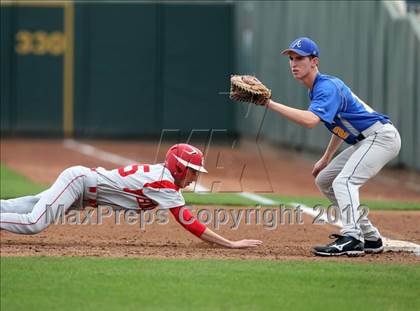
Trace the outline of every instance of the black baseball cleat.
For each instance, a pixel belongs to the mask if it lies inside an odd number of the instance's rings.
[[[384,250],[383,242],[381,238],[379,238],[379,239],[375,241],[371,241],[365,240],[364,245],[364,249],[365,253],[369,253],[374,254],[382,253]]]
[[[353,257],[361,256],[364,255],[364,243],[350,236],[344,236],[336,234],[333,234],[329,236],[332,239],[336,238],[336,241],[325,246],[316,246],[312,249],[314,254],[320,256],[336,256],[347,255]]]

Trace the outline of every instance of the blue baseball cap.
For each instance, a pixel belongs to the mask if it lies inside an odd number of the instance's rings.
[[[300,55],[301,56],[310,56],[310,55],[314,56],[319,57],[320,54],[319,49],[317,45],[314,41],[309,38],[305,37],[295,39],[290,45],[289,48],[281,52],[284,56],[290,52],[294,52]]]

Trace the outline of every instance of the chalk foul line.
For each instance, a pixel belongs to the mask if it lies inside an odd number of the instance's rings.
[[[72,139],[65,139],[63,142],[64,147],[88,156],[104,161],[118,165],[127,165],[139,162],[139,160],[134,160],[110,152],[104,151],[91,145],[79,142]],[[420,257],[420,245],[415,243],[399,240],[395,240],[384,237],[382,237],[385,251],[392,251],[399,252],[397,251],[411,252]],[[267,205],[271,206],[281,204],[269,198],[267,198],[256,194],[244,192],[236,194],[262,205]],[[304,213],[312,217],[316,217],[318,213],[308,206],[297,202],[287,203],[295,208],[299,206]],[[198,183],[192,189],[197,193],[202,193],[209,192],[210,190]],[[342,225],[341,221],[334,223],[329,223],[325,214],[318,219],[342,229]]]

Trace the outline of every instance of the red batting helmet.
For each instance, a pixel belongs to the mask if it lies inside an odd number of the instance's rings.
[[[203,166],[203,153],[197,148],[191,145],[185,144],[176,144],[169,149],[166,155],[165,166],[171,173],[173,177],[177,180],[182,180],[185,176],[187,172],[187,167],[202,172],[207,173],[207,170]]]

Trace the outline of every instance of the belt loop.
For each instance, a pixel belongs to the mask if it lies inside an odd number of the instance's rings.
[[[361,132],[356,138],[358,142],[359,142],[365,139],[366,138]]]

